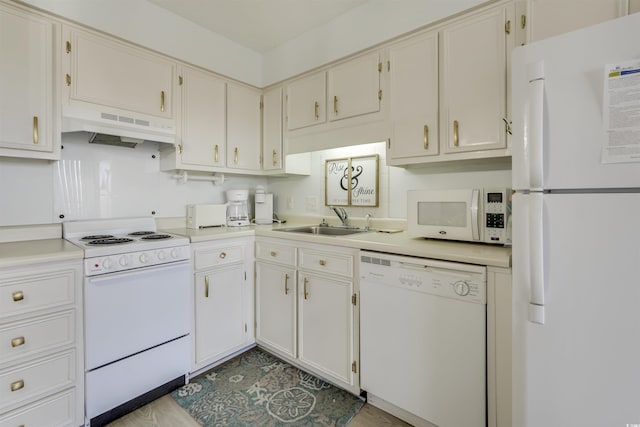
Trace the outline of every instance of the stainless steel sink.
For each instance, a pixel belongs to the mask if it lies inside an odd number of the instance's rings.
[[[359,228],[326,226],[303,226],[301,227],[296,227],[280,229],[276,229],[273,231],[278,231],[300,233],[320,235],[337,236],[341,236],[367,232],[368,230],[363,229]]]

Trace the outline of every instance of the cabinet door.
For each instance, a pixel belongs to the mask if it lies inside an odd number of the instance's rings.
[[[337,66],[331,68],[328,72],[328,101],[330,105],[330,120],[338,120],[380,111],[380,81],[381,65],[378,52],[373,52],[364,56],[356,58]]]
[[[282,169],[283,165],[283,145],[282,122],[282,88],[278,87],[264,92],[263,97],[263,170],[275,170]]]
[[[261,147],[261,91],[238,85],[230,82],[227,88],[227,167],[257,171],[261,169],[260,155]]]
[[[529,41],[532,42],[593,25],[619,17],[628,11],[622,9],[620,0],[529,0]]]
[[[176,74],[176,64],[150,52],[98,35],[72,30],[70,36],[71,62],[71,86],[70,99],[83,101],[163,118],[174,118],[172,95],[173,78]]]
[[[230,266],[223,267],[196,274],[195,281],[195,359],[196,365],[200,365],[204,362],[217,360],[240,348],[246,341],[246,313],[243,275],[244,269],[242,263]]]
[[[299,358],[301,362],[320,370],[333,380],[350,385],[354,384],[354,373],[352,373],[352,364],[355,360],[353,347],[354,337],[352,294],[353,294],[353,282],[326,278],[321,276],[300,272],[298,280],[298,318]]]
[[[296,273],[295,269],[257,261],[256,266],[256,320],[257,324],[256,337],[257,342],[295,359],[297,346],[296,337]]]
[[[412,38],[390,47],[389,51],[390,99],[390,114],[392,126],[392,135],[387,160],[412,158],[412,161],[417,161],[425,156],[438,155],[438,32],[432,32],[419,37]]]
[[[293,81],[287,85],[287,129],[292,130],[301,128],[326,122],[326,73],[323,71]]]
[[[0,50],[2,57],[0,64],[0,136],[0,155],[27,157],[54,158],[59,157],[60,136],[54,130],[54,89],[53,80],[56,75],[53,64],[54,34],[55,26],[50,22],[4,5],[0,4]]]
[[[507,9],[502,6],[483,12],[471,15],[443,29],[441,33],[441,67],[440,71],[441,93],[441,143],[446,153],[506,148],[506,134],[503,120],[506,114],[506,41],[507,35],[505,29]]]
[[[189,67],[184,67],[181,72],[182,82],[182,96],[181,103],[182,109],[179,133],[181,137],[181,163],[198,165],[223,167],[225,163],[226,113],[226,83],[215,76]]]

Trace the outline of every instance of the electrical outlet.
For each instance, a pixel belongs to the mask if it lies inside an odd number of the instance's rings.
[[[294,200],[292,196],[287,196],[286,201],[287,205],[287,209],[291,210],[292,209],[294,208]]]
[[[315,196],[306,196],[305,199],[305,207],[306,211],[313,212],[317,210],[318,202],[318,198]]]

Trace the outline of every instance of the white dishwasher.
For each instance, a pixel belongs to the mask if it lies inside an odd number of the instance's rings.
[[[473,265],[360,251],[360,332],[361,388],[367,392],[370,403],[388,410],[387,402],[439,427],[486,427],[486,267]],[[408,421],[417,424],[413,416]],[[403,413],[395,413],[402,418]]]

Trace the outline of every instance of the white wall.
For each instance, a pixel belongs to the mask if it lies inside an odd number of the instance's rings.
[[[159,171],[158,144],[146,142],[133,149],[93,144],[88,144],[85,132],[63,135],[62,160],[55,162],[0,158],[0,202],[0,226],[59,222],[64,220],[152,215],[153,211],[157,217],[185,217],[186,205],[192,203],[222,203],[226,201],[224,190],[235,188],[249,188],[252,195],[257,184],[268,186],[265,178],[227,175],[223,186],[216,186],[210,182],[191,181],[182,183],[172,177],[173,173]]]
[[[346,208],[351,217],[364,217],[368,212],[377,218],[406,218],[406,191],[412,189],[444,189],[494,187],[510,187],[511,179],[511,163],[507,161],[488,161],[481,163],[449,164],[445,165],[433,164],[409,169],[386,166],[385,142],[314,152],[311,156],[311,175],[282,178],[269,178],[269,190],[274,192],[274,211],[286,219],[286,214],[317,215],[330,217],[334,215],[325,205],[325,190],[324,175],[325,161],[329,159],[374,154],[379,154],[379,208],[352,207]],[[293,207],[287,206],[289,197]]]

